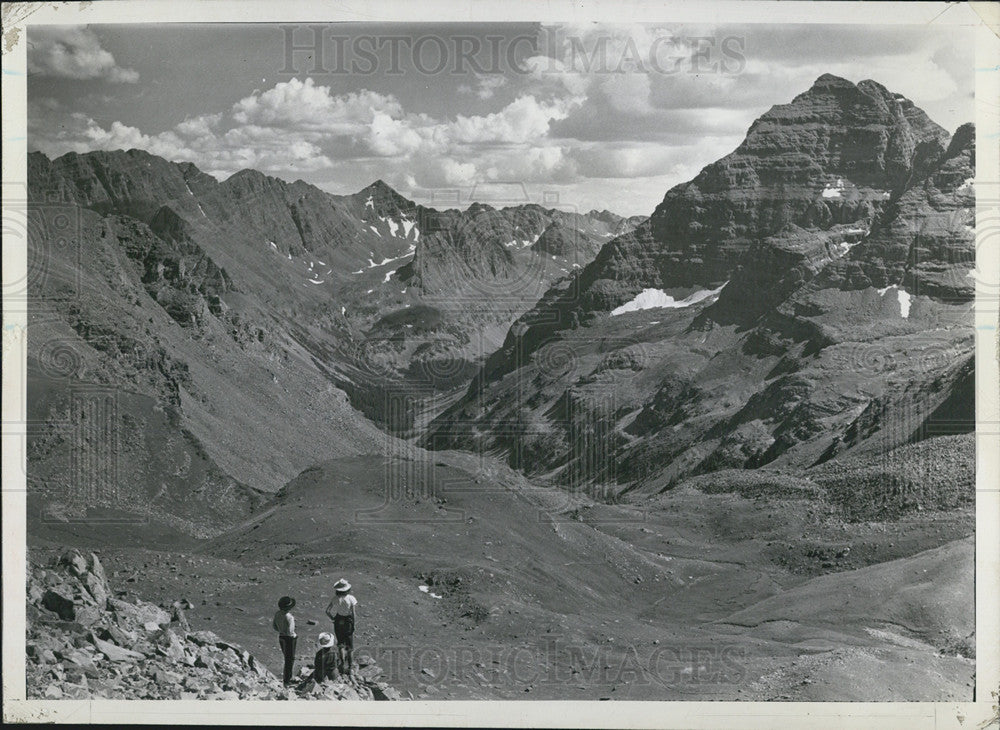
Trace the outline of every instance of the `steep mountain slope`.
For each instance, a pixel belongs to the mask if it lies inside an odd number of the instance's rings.
[[[29,434],[30,480],[57,503],[62,517],[74,511],[65,500],[114,502],[118,507],[174,519],[194,530],[212,529],[244,513],[317,459],[369,453],[387,448],[381,427],[409,431],[419,410],[440,411],[442,395],[459,394],[492,344],[579,256],[584,264],[602,241],[629,224],[607,212],[581,216],[529,205],[497,210],[484,206],[441,212],[415,205],[379,181],[351,196],[332,196],[300,181],[290,184],[247,169],[219,183],[190,164],[174,164],[138,150],[65,155],[53,161],[36,152],[29,156],[29,255],[40,264],[31,297],[43,305],[32,311],[29,344],[29,418],[66,427]],[[544,255],[521,247],[559,220],[573,232],[560,254]],[[451,283],[457,269],[481,306],[472,309]],[[83,427],[81,408],[98,407],[107,424]],[[81,394],[89,383],[111,400],[96,407]],[[502,302],[515,278],[529,283]]]
[[[907,100],[870,81],[856,84],[826,74],[789,104],[775,107],[753,124],[740,148],[669,192],[648,222],[609,242],[573,280],[553,289],[511,328],[502,348],[492,355],[463,398],[434,421],[424,442],[429,448],[459,448],[505,455],[511,464],[572,489],[593,489],[607,498],[631,490],[656,490],[685,476],[725,468],[772,466],[804,468],[850,450],[882,451],[932,435],[972,431],[972,303],[974,135],[971,125],[960,128],[952,139]]]
[[[28,419],[45,427],[29,433],[27,458],[30,493],[83,508],[104,502],[143,514],[155,514],[193,522],[192,528],[214,529],[254,507],[262,491],[271,491],[323,453],[356,454],[379,450],[385,435],[359,415],[282,328],[280,319],[251,304],[238,310],[225,305],[222,297],[250,299],[231,284],[232,278],[200,251],[162,239],[136,219],[75,209],[80,225],[74,246],[50,246],[44,280],[36,293],[43,304],[29,312],[28,365]],[[31,211],[38,218],[67,214],[64,206]],[[44,232],[48,223],[41,220],[36,229]]]

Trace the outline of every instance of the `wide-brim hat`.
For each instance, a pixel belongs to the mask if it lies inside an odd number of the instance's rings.
[[[288,596],[284,596],[278,600],[278,606],[280,610],[289,610],[295,606],[296,602],[294,598]]]
[[[334,635],[327,632],[321,632],[318,637],[318,645],[322,648],[326,648],[333,647],[335,643],[335,639]]]
[[[344,579],[340,579],[335,583],[334,588],[335,592],[340,593],[347,592],[351,590],[351,584]]]

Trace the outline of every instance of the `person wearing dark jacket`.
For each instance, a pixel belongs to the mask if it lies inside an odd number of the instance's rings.
[[[280,647],[284,658],[283,681],[286,686],[292,683],[293,669],[296,644],[295,622],[291,612],[296,602],[294,598],[283,596],[278,603],[278,610],[275,615],[272,623],[273,627],[278,633]]]
[[[337,678],[337,654],[335,637],[326,631],[318,636],[318,650],[315,656],[313,678],[319,684],[327,679],[332,680]]]
[[[338,663],[338,668],[341,673],[349,676],[353,674],[352,660],[353,644],[353,636],[355,627],[357,599],[351,593],[351,584],[347,581],[341,578],[334,586],[335,596],[326,609],[327,616],[333,621],[337,645]]]

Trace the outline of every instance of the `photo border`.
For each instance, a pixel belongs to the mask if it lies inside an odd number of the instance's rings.
[[[799,703],[531,701],[525,702],[290,703],[238,701],[50,701],[25,699],[25,493],[23,456],[16,424],[25,422],[25,354],[26,312],[4,308],[3,427],[3,714],[7,722],[211,723],[220,724],[422,725],[520,727],[525,726],[739,728],[785,726],[800,728],[891,727],[913,729],[984,728],[997,723],[1000,686],[1000,541],[997,522],[1000,515],[1000,437],[994,424],[1000,423],[998,321],[995,305],[976,308],[977,511],[976,516],[976,702],[857,703],[849,702]],[[987,3],[787,2],[681,2],[568,0],[491,2],[432,0],[416,3],[369,0],[330,5],[316,2],[143,2],[136,0],[110,0],[98,3],[27,3],[3,5],[3,184],[26,181],[26,25],[107,23],[293,22],[406,21],[601,21],[617,23],[687,22],[766,23],[934,24],[976,26],[976,67],[977,182],[1000,182],[1000,124],[995,100],[1000,97],[1000,6]],[[25,243],[13,235],[3,240],[3,267],[9,273],[26,275]],[[995,241],[977,240],[979,271],[1000,271],[1000,234]],[[976,300],[990,294],[980,280]]]

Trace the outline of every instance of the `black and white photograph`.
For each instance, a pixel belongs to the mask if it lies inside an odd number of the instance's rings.
[[[258,4],[209,20],[209,2],[174,8],[169,22],[145,22],[140,2],[5,6],[4,104],[21,103],[21,133],[4,121],[4,180],[4,718],[16,721],[128,721],[132,700],[146,722],[209,722],[235,700],[243,722],[346,724],[420,724],[529,725],[502,702],[554,712],[548,724],[671,727],[667,712],[710,701],[719,726],[787,726],[773,708],[845,703],[911,703],[867,727],[984,728],[997,721],[997,364],[1000,228],[997,102],[997,38],[970,4],[912,3],[910,20],[815,4],[831,21],[785,22],[768,11],[693,15],[693,5],[597,12],[477,14],[478,2],[393,13],[392,3],[279,18],[280,4]]]

